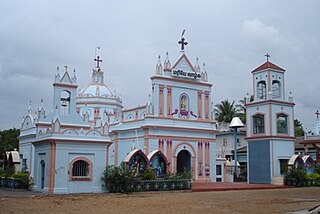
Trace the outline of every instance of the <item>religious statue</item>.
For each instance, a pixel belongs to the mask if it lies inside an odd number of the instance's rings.
[[[181,101],[180,108],[181,110],[185,110],[186,107],[185,100],[183,97]]]

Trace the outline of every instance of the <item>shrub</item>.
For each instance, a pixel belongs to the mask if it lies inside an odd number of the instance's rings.
[[[297,168],[294,166],[292,166],[290,170],[289,170],[285,176],[286,184],[298,187],[302,187],[304,184],[305,174],[306,176],[305,170],[302,168]]]
[[[16,182],[18,183],[19,187],[26,188],[28,188],[29,184],[29,177],[27,173],[23,173],[22,172],[18,173],[14,174],[13,173],[12,178],[16,178],[15,179],[20,181]]]
[[[141,175],[142,180],[155,180],[155,174],[151,168],[147,168]]]
[[[133,188],[134,178],[134,173],[130,170],[123,164],[122,163],[119,167],[113,166],[108,166],[104,172],[102,179],[103,180],[105,185],[108,189],[109,191],[114,193],[116,192],[125,193],[132,192]]]

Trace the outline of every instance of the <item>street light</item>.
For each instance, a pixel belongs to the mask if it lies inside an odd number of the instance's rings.
[[[229,128],[233,128],[234,130],[234,176],[238,175],[237,174],[237,128],[245,127],[244,126],[244,125],[241,121],[239,117],[234,117],[231,122],[229,126]]]

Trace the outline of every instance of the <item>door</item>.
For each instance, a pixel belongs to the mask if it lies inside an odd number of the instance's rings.
[[[45,173],[45,163],[43,159],[40,163],[41,168],[40,169],[40,177],[41,175],[40,180],[40,186],[42,190],[44,187]]]
[[[191,173],[191,157],[190,153],[186,150],[183,150],[179,152],[177,158],[177,173]]]

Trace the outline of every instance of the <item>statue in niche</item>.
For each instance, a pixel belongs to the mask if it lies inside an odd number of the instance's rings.
[[[185,110],[186,109],[185,98],[186,97],[182,97],[180,107],[181,110]]]

